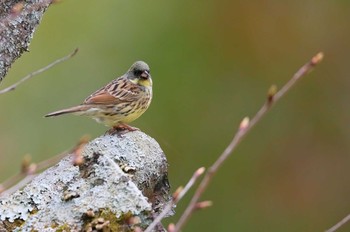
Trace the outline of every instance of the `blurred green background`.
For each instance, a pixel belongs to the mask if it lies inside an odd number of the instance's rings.
[[[247,137],[218,173],[202,199],[214,201],[213,207],[195,213],[183,231],[324,231],[350,212],[350,186],[348,178],[350,174],[349,73],[350,1],[234,1],[230,0],[188,1],[138,1],[133,0],[101,1],[66,0],[50,7],[34,36],[29,53],[24,54],[13,66],[1,85],[2,89],[22,77],[79,47],[80,51],[76,57],[53,68],[19,87],[16,91],[0,96],[0,182],[17,172],[22,157],[29,153],[37,163],[73,146],[82,135],[89,134],[94,138],[100,136],[108,129],[85,117],[67,116],[47,119],[43,117],[46,113],[80,103],[89,94],[126,71],[135,60],[144,60],[150,65],[154,83],[154,99],[148,111],[132,124],[156,139],[166,153],[169,163],[169,176],[173,190],[186,183],[194,171],[201,166],[209,167],[231,140],[241,119],[246,116],[253,116],[265,100],[267,90],[271,84],[283,85],[299,67],[320,51],[325,52],[325,60],[282,99]],[[177,221],[193,192],[179,203],[174,217],[167,219],[166,223]],[[350,231],[349,224],[338,231]]]

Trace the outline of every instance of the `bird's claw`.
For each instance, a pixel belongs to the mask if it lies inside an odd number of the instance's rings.
[[[138,131],[139,129],[135,127],[132,127],[126,124],[120,124],[118,125],[113,127],[107,131],[106,132],[105,134],[114,135],[122,136],[121,135],[123,134],[134,131]]]

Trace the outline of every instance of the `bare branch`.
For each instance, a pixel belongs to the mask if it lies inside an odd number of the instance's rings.
[[[271,87],[268,93],[267,100],[250,122],[248,118],[243,119],[236,134],[231,142],[219,157],[209,169],[200,184],[186,209],[176,225],[175,226],[174,232],[178,232],[185,224],[196,209],[198,201],[210,183],[213,177],[226,159],[230,156],[237,146],[245,136],[262,118],[277,101],[286,94],[295,83],[312,70],[314,66],[321,62],[323,58],[323,53],[320,52],[316,55],[307,63],[299,69],[287,83],[278,91],[276,87]]]
[[[2,90],[0,90],[0,94],[3,94],[16,89],[19,85],[37,75],[47,70],[60,63],[69,59],[75,55],[78,51],[78,48],[76,48],[73,52],[66,56],[56,60],[48,65],[42,68],[31,73],[24,77],[20,80],[14,84]]]
[[[333,232],[337,230],[342,226],[348,222],[349,220],[350,222],[350,214],[348,215],[332,227],[329,229],[325,231],[328,232]]]

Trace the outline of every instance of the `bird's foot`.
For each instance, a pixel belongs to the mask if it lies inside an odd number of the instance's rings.
[[[138,128],[129,126],[130,125],[124,124],[119,124],[116,126],[114,126],[106,132],[106,134],[113,135],[120,135],[130,132],[139,130]]]

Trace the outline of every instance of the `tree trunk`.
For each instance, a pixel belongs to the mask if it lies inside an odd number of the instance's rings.
[[[24,51],[28,51],[30,42],[32,38],[36,28],[39,24],[44,13],[51,3],[51,0],[28,0],[24,1],[14,0],[1,0],[0,3],[0,83],[16,59],[20,57]]]

